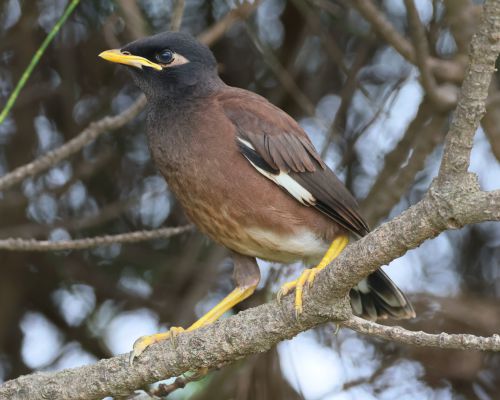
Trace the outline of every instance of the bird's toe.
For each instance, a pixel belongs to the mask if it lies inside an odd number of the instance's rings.
[[[310,287],[313,283],[316,275],[318,271],[314,268],[304,270],[298,279],[285,283],[280,289],[277,296],[278,302],[281,302],[281,299],[286,295],[295,290],[295,299],[294,303],[295,313],[297,320],[303,312],[303,292],[305,286]]]
[[[277,297],[278,302],[281,303],[282,298],[293,291],[296,287],[297,283],[297,280],[293,280],[295,281],[291,281],[284,284],[283,285],[278,292]]]
[[[129,357],[129,362],[131,366],[135,358],[139,357],[149,346],[155,343],[166,340],[172,340],[173,345],[176,346],[176,339],[179,334],[185,330],[181,327],[172,327],[169,331],[151,335],[141,336],[134,342],[132,350]]]

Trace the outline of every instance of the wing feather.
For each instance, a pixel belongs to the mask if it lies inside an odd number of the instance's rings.
[[[242,153],[259,172],[286,190],[291,195],[303,204],[312,206],[331,218],[342,226],[360,236],[364,235],[370,230],[359,212],[359,207],[355,199],[343,184],[322,160],[306,133],[302,129],[292,118],[260,96],[240,89],[233,88],[222,92],[218,99],[226,115],[235,126],[238,147]]]

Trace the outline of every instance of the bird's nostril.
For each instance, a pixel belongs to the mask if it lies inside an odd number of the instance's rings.
[[[128,51],[122,51],[120,52],[124,55],[130,55],[132,54]]]

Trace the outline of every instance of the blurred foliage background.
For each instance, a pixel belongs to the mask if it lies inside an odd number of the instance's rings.
[[[328,162],[358,198],[373,227],[418,201],[436,173],[451,112],[434,107],[420,86],[418,70],[378,35],[355,7],[363,1],[323,0],[262,0],[248,18],[234,22],[212,47],[220,65],[220,74],[226,83],[260,93],[299,121]],[[78,251],[40,252],[0,251],[0,382],[37,370],[54,370],[83,364],[129,350],[136,337],[193,321],[231,290],[231,266],[225,250],[194,231],[171,238],[124,245],[117,244]],[[365,338],[344,329],[335,335],[335,326],[326,326],[283,343],[270,352],[243,360],[173,393],[171,398],[212,399],[499,399],[500,387],[500,355],[486,353],[416,348]],[[0,131],[0,176],[73,138],[94,120],[122,111],[140,95],[124,70],[98,60],[98,52],[168,28],[173,5],[171,0],[83,0],[47,50]],[[124,127],[102,135],[75,155],[48,170],[0,193],[0,238],[70,239],[187,224],[185,216],[152,164],[144,134],[144,112]],[[417,319],[402,323],[407,329],[491,335],[500,327],[500,231],[498,225],[486,223],[443,234],[385,268],[416,304]],[[0,1],[0,104],[4,104],[29,60],[64,10],[68,0]],[[416,5],[425,28],[432,57],[461,65],[479,14],[478,2],[467,0],[417,0]],[[471,169],[478,173],[483,189],[499,188],[500,177],[499,91],[494,82],[487,115],[475,143]],[[222,0],[186,0],[181,30],[198,35],[223,18],[239,2]],[[273,296],[281,283],[300,272],[301,265],[285,266],[260,262],[264,278],[258,292],[238,309],[258,304]],[[372,2],[405,38],[410,37],[404,3],[398,0]],[[438,83],[456,87],[456,80],[445,73],[439,75]]]

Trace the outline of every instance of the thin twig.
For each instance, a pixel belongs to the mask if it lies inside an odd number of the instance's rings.
[[[303,16],[309,29],[313,32],[318,35],[323,43],[326,52],[328,56],[338,67],[343,74],[347,76],[349,73],[349,69],[345,62],[345,56],[340,48],[334,40],[331,34],[326,33],[322,28],[322,21],[315,11],[315,8],[311,8],[307,3],[302,0],[292,0],[292,2],[296,8]]]
[[[208,374],[209,370],[207,368],[203,368],[198,371],[190,375],[185,374],[180,376],[175,379],[175,381],[169,384],[160,384],[155,388],[147,392],[152,396],[166,397],[178,389],[182,389],[189,383],[201,380]]]
[[[378,109],[374,111],[374,112],[367,121],[365,121],[359,126],[347,137],[346,144],[339,166],[341,168],[352,168],[352,163],[356,156],[355,148],[358,141],[369,128],[382,118],[383,114],[387,114],[387,110],[390,110],[397,99],[402,86],[406,79],[406,78],[401,77],[398,81],[393,84],[389,90],[387,90],[385,95],[380,102]],[[347,179],[346,184],[347,186],[348,180]]]
[[[170,30],[173,31],[177,31],[180,29],[183,17],[185,5],[185,0],[176,0],[175,3],[172,15],[170,26]]]
[[[392,150],[385,155],[383,168],[378,174],[369,192],[361,203],[361,207],[368,218],[369,225],[374,225],[380,218],[386,214],[388,207],[392,208],[394,204],[386,206],[381,198],[385,197],[387,193],[387,184],[393,176],[397,174],[400,168],[406,160],[419,135],[419,133],[429,121],[433,113],[431,105],[425,99],[419,106],[417,113],[414,118],[409,124],[401,139]]]
[[[292,97],[300,108],[304,111],[306,115],[314,117],[315,115],[315,106],[307,96],[303,92],[291,77],[287,70],[283,66],[271,50],[259,39],[257,35],[247,22],[246,27],[247,33],[257,49],[262,55],[265,63],[270,67],[276,77],[287,91]]]
[[[430,120],[423,124],[418,122],[424,122],[416,118],[417,125],[412,124],[412,130],[417,129],[418,137],[411,137],[411,131],[409,130],[409,137],[402,139],[391,153],[391,162],[385,165],[366,198],[362,202],[363,210],[368,216],[368,221],[370,225],[374,225],[386,216],[399,201],[409,188],[414,180],[417,173],[424,167],[427,157],[444,138],[447,119],[445,115],[439,114],[433,116]],[[397,154],[398,150],[401,151],[400,158]]]
[[[360,86],[358,82],[358,73],[365,64],[368,56],[371,45],[367,43],[358,50],[355,58],[347,74],[347,76],[340,94],[341,102],[333,120],[325,136],[325,140],[320,153],[321,157],[323,158],[327,155],[328,150],[336,135],[343,133],[347,122],[347,113],[353,98],[356,92],[356,88]],[[378,115],[378,111],[382,111],[383,105],[373,114]],[[370,102],[371,100],[368,92],[365,96]],[[381,102],[384,106],[386,100],[385,99]]]
[[[145,194],[149,195],[160,192],[153,191],[139,194],[127,197],[128,198],[118,200],[112,203],[107,203],[94,212],[80,216],[62,220],[52,225],[44,225],[33,222],[1,228],[0,231],[0,239],[14,238],[27,239],[31,239],[48,235],[53,230],[59,228],[69,231],[79,231],[101,225],[108,221],[118,218],[124,212],[129,209],[137,203],[141,196]]]
[[[347,66],[344,60],[346,58],[342,51],[334,39],[334,36],[323,27],[322,19],[320,17],[317,7],[311,7],[303,0],[292,0],[295,6],[303,15],[307,25],[310,30],[319,36],[327,55],[345,76],[345,79],[352,75],[351,66]],[[371,101],[370,95],[368,91],[359,80],[355,80],[354,83],[359,90],[367,99]]]
[[[26,178],[32,176],[36,175],[46,170],[80,150],[86,145],[98,137],[105,132],[117,129],[121,127],[131,120],[142,110],[146,103],[145,95],[141,95],[132,105],[118,115],[105,117],[96,122],[92,123],[78,135],[70,141],[27,164],[17,168],[0,178],[0,190],[4,190],[13,185],[19,183]]]
[[[239,21],[244,20],[250,16],[256,9],[261,0],[256,0],[251,3],[244,2],[239,6],[229,11],[225,16],[199,35],[198,38],[202,43],[209,45],[214,42],[226,32],[235,22]]]
[[[432,334],[420,331],[410,331],[398,326],[386,326],[354,316],[341,324],[360,333],[400,343],[421,346],[451,349],[491,351],[500,351],[500,335],[496,334],[489,337],[483,337],[470,334],[450,334],[446,333]]]
[[[5,106],[0,114],[0,125],[2,124],[13,106],[20,92],[28,80],[39,61],[47,48],[68,18],[79,3],[79,0],[72,0],[64,12],[58,20],[38,49],[33,56],[28,66],[22,75],[15,88],[9,97]]]
[[[409,41],[393,27],[391,23],[377,7],[372,0],[353,0],[352,3],[357,10],[372,26],[377,33],[399,53],[412,64],[416,63],[415,51],[410,41]],[[431,57],[428,62],[430,63],[430,67],[437,77],[446,81],[459,82],[463,81],[465,65],[458,61],[444,60]]]
[[[192,225],[172,228],[164,228],[152,230],[145,230],[113,235],[107,235],[81,239],[54,241],[14,238],[0,239],[0,249],[14,251],[46,251],[77,250],[118,243],[132,243],[162,238],[168,238],[194,229]]]
[[[413,63],[415,62],[415,54],[414,49],[410,41],[408,40],[396,30],[392,24],[371,0],[353,0],[352,4],[365,19],[371,23],[376,32],[398,52],[406,59]]]
[[[415,50],[415,62],[420,72],[422,85],[430,100],[443,111],[449,109],[455,105],[457,100],[457,93],[452,86],[440,87],[437,83],[429,65],[430,55],[426,32],[418,14],[417,9],[413,0],[404,0],[407,10],[408,21],[412,37]]]

